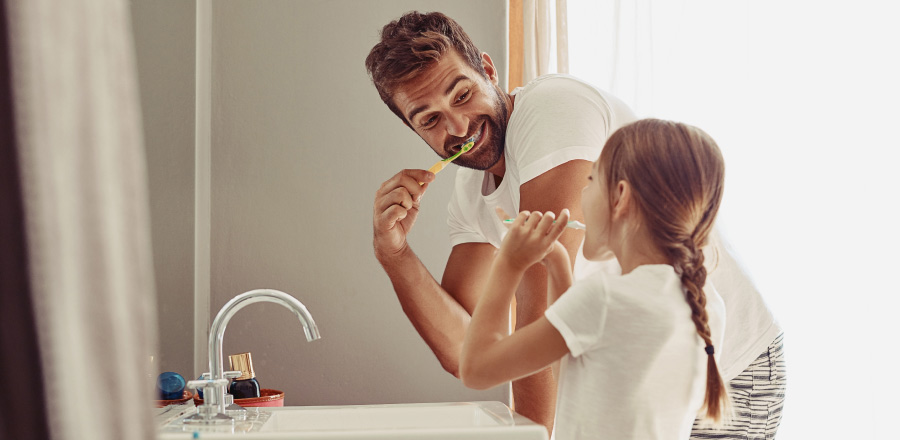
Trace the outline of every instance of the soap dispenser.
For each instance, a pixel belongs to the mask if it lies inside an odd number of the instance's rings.
[[[228,356],[232,371],[241,371],[242,375],[234,379],[229,388],[229,393],[233,395],[235,399],[252,398],[260,397],[260,387],[255,375],[252,364],[251,354],[248,352]]]

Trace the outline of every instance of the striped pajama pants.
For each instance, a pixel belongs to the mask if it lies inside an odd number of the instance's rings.
[[[739,375],[729,383],[734,412],[732,419],[720,428],[711,428],[707,425],[702,425],[696,420],[690,438],[694,440],[708,439],[765,440],[774,439],[781,419],[786,387],[786,369],[783,348],[783,333],[781,333],[759,357]]]

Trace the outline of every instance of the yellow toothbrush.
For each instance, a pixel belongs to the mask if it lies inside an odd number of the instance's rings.
[[[467,152],[471,149],[474,144],[474,137],[467,140],[467,141],[456,154],[440,161],[436,163],[431,167],[430,166],[429,171],[436,174],[442,170],[445,166],[454,160],[462,154]]]

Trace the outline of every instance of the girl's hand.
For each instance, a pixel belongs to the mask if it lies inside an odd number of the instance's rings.
[[[524,211],[519,213],[502,243],[499,252],[498,258],[502,258],[513,268],[524,271],[534,264],[542,261],[554,248],[556,241],[564,230],[569,219],[569,210],[563,209],[558,220],[552,211],[545,213]]]
[[[570,260],[568,252],[564,245],[557,240],[551,246],[547,253],[541,261],[542,264],[549,268],[559,266],[570,267]]]

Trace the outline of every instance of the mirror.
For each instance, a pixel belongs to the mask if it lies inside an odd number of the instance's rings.
[[[305,304],[318,324],[323,339],[308,344],[295,317],[278,305],[256,304],[241,311],[231,321],[224,337],[224,354],[251,352],[260,386],[285,391],[285,405],[316,405],[488,400],[509,400],[505,387],[482,392],[468,390],[442,368],[402,312],[389,281],[372,254],[371,215],[373,196],[380,183],[403,168],[428,168],[436,155],[384,106],[368,77],[363,63],[382,26],[408,10],[441,11],[459,21],[482,51],[489,53],[505,75],[507,0],[382,1],[346,0],[201,0],[197,1],[135,1],[131,3],[147,153],[159,322],[158,372],[175,371],[190,379],[206,369],[205,330],[225,301],[252,288],[271,288],[289,293]],[[449,252],[445,214],[455,171],[451,166],[431,187],[409,242],[438,280]]]

